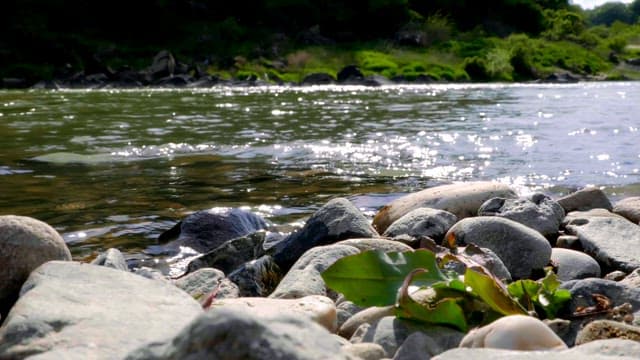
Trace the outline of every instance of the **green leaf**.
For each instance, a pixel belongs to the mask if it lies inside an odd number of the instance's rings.
[[[415,276],[414,283],[418,286],[430,286],[436,282],[449,280],[438,268],[435,254],[427,250],[417,250],[412,252],[396,252],[368,251],[358,254],[345,257],[340,259],[322,273],[322,277],[328,287],[343,294],[347,299],[360,306],[385,306],[395,304],[398,291],[406,277],[413,270],[419,268],[426,269],[423,273]]]
[[[532,310],[536,310],[540,315],[544,315],[546,318],[553,319],[565,303],[572,297],[568,290],[559,288],[560,284],[555,273],[549,270],[544,278],[538,281],[528,280],[519,280],[510,284],[508,287],[509,294],[517,299],[522,304],[527,306]]]
[[[465,272],[465,284],[471,288],[471,291],[479,297],[495,311],[504,315],[523,314],[527,314],[526,310],[513,298],[509,294],[507,289],[500,281],[496,281],[495,277],[487,274],[483,268],[472,268],[468,267]]]

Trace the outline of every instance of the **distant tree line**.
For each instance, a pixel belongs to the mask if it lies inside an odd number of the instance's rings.
[[[640,18],[640,0],[636,0],[628,4],[620,2],[608,2],[587,12],[587,18],[591,25],[604,25],[609,26],[617,21],[628,24],[635,24]]]

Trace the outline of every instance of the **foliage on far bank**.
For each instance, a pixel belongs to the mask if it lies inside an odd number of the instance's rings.
[[[518,280],[507,287],[487,269],[464,255],[449,254],[438,256],[430,250],[420,249],[412,252],[396,252],[368,251],[340,259],[321,274],[328,287],[343,294],[345,298],[360,306],[383,306],[394,305],[397,317],[434,324],[450,326],[466,332],[471,327],[484,325],[504,315],[525,314],[529,311],[536,311],[540,318],[553,318],[570,296],[567,290],[559,289],[559,283],[553,272],[549,272],[544,278],[538,281],[528,280]],[[461,275],[453,269],[461,266],[465,269]]]

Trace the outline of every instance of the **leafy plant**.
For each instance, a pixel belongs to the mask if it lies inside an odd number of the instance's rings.
[[[527,314],[526,306],[531,310],[540,310],[551,319],[570,296],[565,290],[558,289],[559,283],[552,272],[539,282],[528,280],[517,281],[507,287],[487,269],[466,256],[453,254],[438,256],[430,250],[421,249],[411,252],[395,252],[369,251],[340,259],[322,273],[322,277],[329,288],[341,293],[349,300],[360,306],[383,306],[394,305],[397,317],[430,323],[451,326],[466,332],[470,327],[486,324],[504,315]],[[463,275],[453,270],[461,265],[465,268]]]

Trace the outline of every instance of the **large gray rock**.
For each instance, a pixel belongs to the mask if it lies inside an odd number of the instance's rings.
[[[630,340],[612,339],[604,340],[595,341],[565,350],[559,351],[520,351],[496,349],[474,348],[459,348],[450,350],[432,358],[432,360],[544,360],[625,360],[638,359],[640,356],[640,342]]]
[[[239,287],[224,276],[226,275],[220,270],[212,268],[203,268],[173,281],[174,285],[181,289],[200,302],[202,302],[213,292],[215,292],[213,299],[235,298],[239,297]]]
[[[397,350],[410,335],[419,332],[433,339],[435,343],[440,346],[439,351],[444,351],[452,348],[457,347],[464,335],[462,332],[446,327],[423,324],[399,319],[394,316],[389,316],[381,319],[370,326],[359,340],[359,342],[372,342],[381,345],[385,350],[388,357],[393,357]]]
[[[454,240],[457,245],[473,244],[490,249],[500,258],[509,271],[512,277],[517,279],[529,277],[533,270],[541,269],[549,263],[551,252],[551,247],[548,241],[538,232],[515,221],[503,218],[490,216],[467,218],[460,221],[453,226],[445,236],[446,241]]]
[[[170,229],[166,231],[159,236],[159,241],[163,242],[172,241],[163,247],[166,252],[178,252],[181,246],[188,247],[200,253],[205,253],[216,248],[229,240],[245,236],[260,230],[265,229],[267,225],[263,219],[257,215],[241,209],[234,208],[232,209],[212,209],[199,211],[189,215]]]
[[[300,258],[290,269],[269,297],[274,298],[298,298],[310,295],[319,295],[328,296],[334,300],[338,296],[333,292],[328,290],[321,276],[322,272],[341,258],[359,253],[358,249],[351,246],[334,244],[332,245],[314,247],[306,252]]]
[[[617,202],[613,208],[613,212],[626,218],[637,225],[640,221],[640,196],[636,196],[623,199]]]
[[[539,232],[545,236],[552,236],[558,233],[559,228],[565,213],[562,207],[556,202],[550,198],[542,194],[536,193],[529,199],[516,199],[494,198],[489,200],[483,204],[478,211],[478,216],[497,216],[513,220],[529,227]]]
[[[20,288],[31,272],[40,265],[51,260],[71,260],[71,254],[64,241],[54,228],[45,223],[30,217],[7,215],[0,217],[0,316],[4,317],[17,298]]]
[[[447,211],[437,209],[425,208],[418,208],[407,213],[391,224],[386,230],[382,236],[393,237],[405,234],[414,237],[426,236],[436,240],[441,240],[445,234],[457,221],[457,217],[453,214]]]
[[[354,359],[342,352],[340,341],[324,328],[306,317],[291,315],[280,315],[271,318],[253,317],[243,311],[222,308],[209,311],[200,316],[180,332],[174,339],[163,342],[157,342],[146,345],[131,353],[126,359],[131,360],[215,359],[236,360],[281,360],[298,359],[302,360],[331,359]]]
[[[352,238],[371,238],[379,236],[368,220],[351,202],[343,198],[337,198],[330,201],[314,213],[307,221],[303,228],[293,233],[282,241],[274,245],[272,252],[275,262],[284,270],[288,270],[305,251],[317,246],[326,245]]]
[[[459,219],[476,215],[479,208],[485,201],[495,197],[512,198],[517,198],[516,193],[505,184],[490,182],[471,182],[457,184],[443,185],[427,189],[398,198],[382,208],[376,215],[373,221],[373,225],[380,233],[384,233],[389,226],[398,219],[413,210],[424,207],[445,210],[454,214]]]
[[[108,267],[124,271],[130,271],[127,265],[123,254],[119,250],[114,248],[111,248],[106,251],[98,255],[91,263],[91,264]]]
[[[208,267],[216,268],[226,273],[231,272],[246,262],[260,257],[265,254],[262,249],[262,245],[265,239],[265,232],[259,231],[246,236],[228,240],[216,248],[190,261],[187,267],[187,273],[190,273],[198,269]]]
[[[512,281],[511,274],[502,261],[490,248],[480,248],[474,245],[470,245],[458,250],[458,253],[467,257],[486,268],[499,279],[507,283]]]
[[[122,358],[130,351],[150,341],[161,341],[175,335],[177,331],[202,312],[200,305],[185,293],[169,283],[149,280],[133,274],[105,267],[71,262],[52,261],[44,264],[32,272],[22,288],[20,297],[0,330],[0,358],[5,359],[21,358],[38,354],[38,359],[107,359]]]
[[[560,248],[552,248],[551,260],[558,266],[557,271],[558,278],[563,281],[587,278],[590,277],[600,277],[601,273],[601,270],[599,265],[595,259],[585,253],[573,250]]]
[[[616,270],[621,270],[629,273],[640,266],[640,227],[623,218],[611,217],[592,217],[576,218],[564,227],[568,233],[578,236],[584,252],[590,255],[598,261],[607,271]]]
[[[574,211],[584,211],[598,208],[602,208],[611,211],[612,209],[612,205],[606,194],[598,188],[594,187],[588,187],[567,195],[557,200],[557,201],[564,209],[566,213]]]

